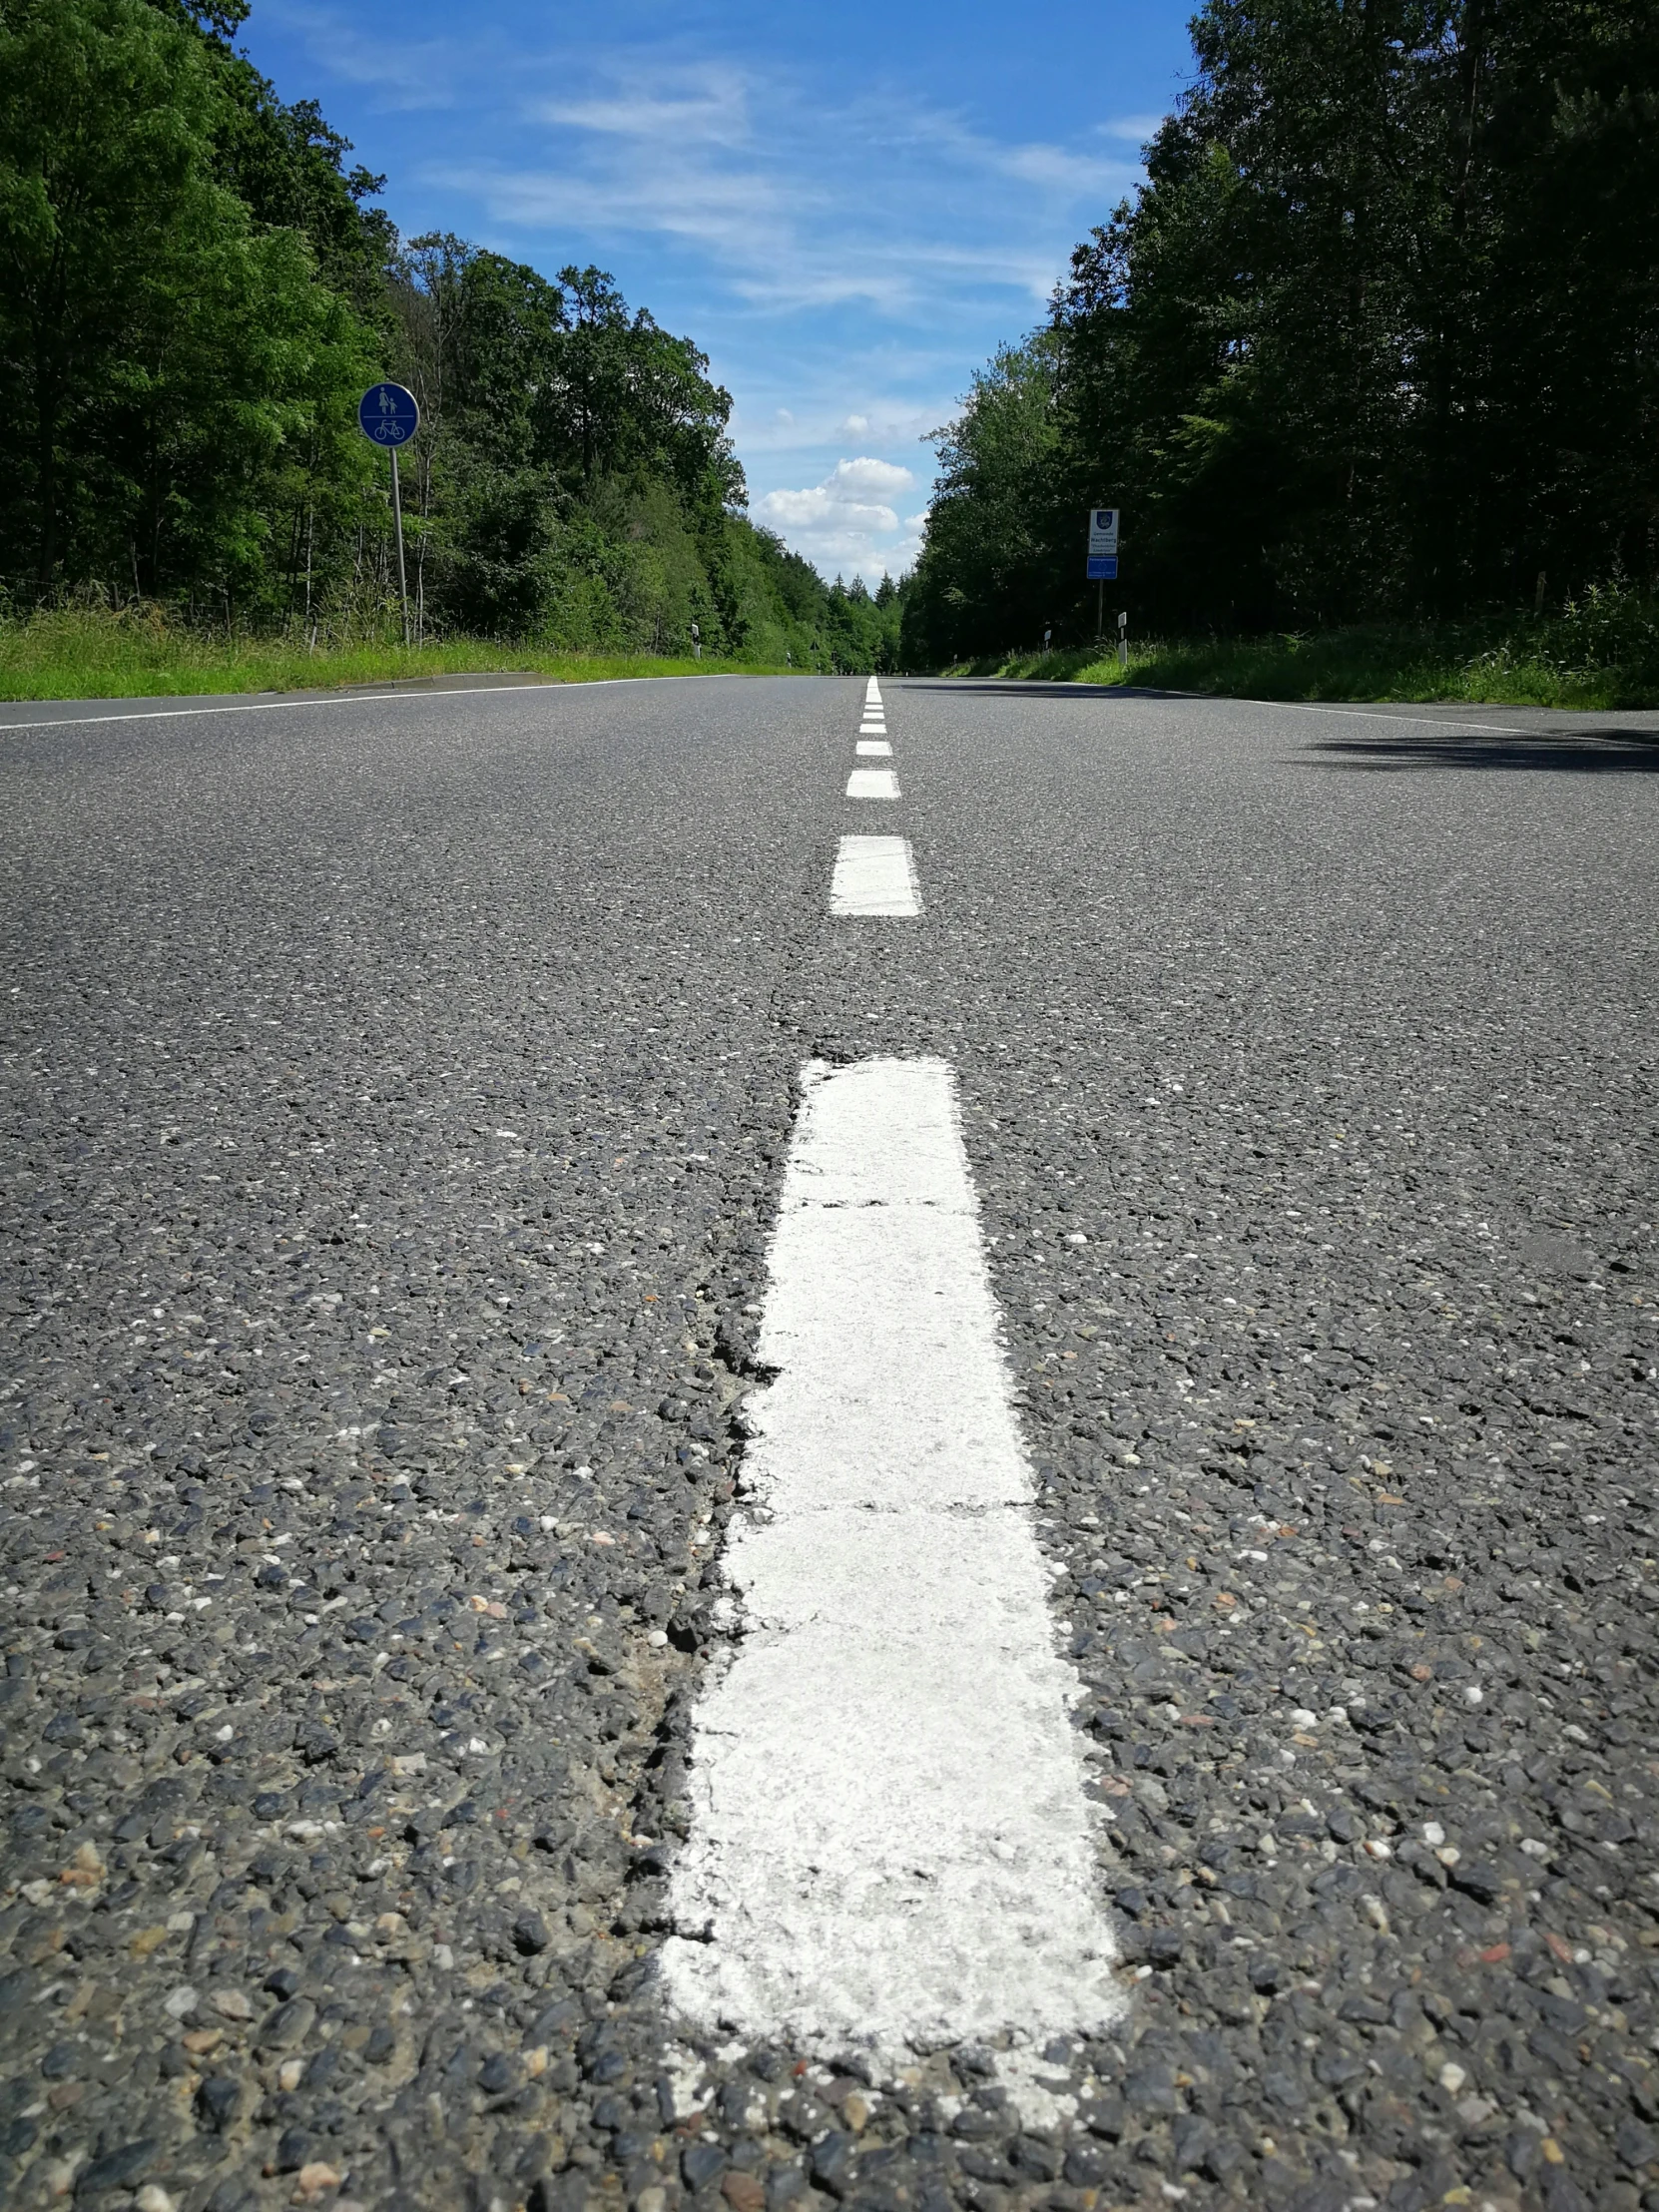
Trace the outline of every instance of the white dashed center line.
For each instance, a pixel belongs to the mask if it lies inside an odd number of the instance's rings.
[[[891,770],[855,769],[849,775],[844,795],[850,799],[896,801],[900,795],[895,773]]]
[[[837,1071],[812,1064],[786,1174],[758,1356],[777,1378],[749,1401],[744,1490],[756,1508],[733,1518],[725,1564],[746,1631],[696,1711],[690,1783],[693,1830],[671,1878],[675,1936],[662,1950],[667,1996],[692,2022],[827,2056],[860,2044],[887,2060],[963,2039],[1002,2045],[1010,2075],[1054,2034],[1098,2031],[1122,2009],[1071,1706],[1081,1686],[1058,1652],[1032,1514],[1033,1485],[1013,1413],[950,1069],[940,1060],[872,1060]]]
[[[856,754],[861,757],[891,757],[891,745],[884,740],[859,740],[855,747]]]
[[[910,845],[900,836],[847,835],[840,838],[830,889],[830,914],[850,916],[915,916],[922,908]]]

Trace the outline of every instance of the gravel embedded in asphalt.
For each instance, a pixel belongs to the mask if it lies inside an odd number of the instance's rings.
[[[8,1847],[0,1892],[0,2194],[19,2204],[1659,2205],[1652,756],[1587,721],[1477,737],[1219,703],[884,684],[901,800],[872,810],[911,841],[924,911],[915,919],[830,919],[838,837],[872,827],[845,797],[862,681],[641,685],[51,729],[7,737],[9,1361],[1,1439]],[[800,1063],[938,1053],[955,1071],[1084,1729],[1130,2003],[1120,2032],[1042,2052],[1025,2095],[993,2052],[919,2058],[911,2078],[703,2047],[662,2016],[652,1972],[683,1800],[689,1705],[733,1631],[718,1609],[721,1532]]]

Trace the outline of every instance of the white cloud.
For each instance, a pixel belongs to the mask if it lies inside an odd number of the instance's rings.
[[[798,490],[780,489],[766,495],[757,510],[765,523],[809,534],[827,530],[891,533],[899,527],[896,512],[886,505],[837,499],[825,485]]]
[[[777,488],[755,504],[755,520],[776,531],[824,572],[858,573],[870,579],[884,572],[897,575],[912,562],[919,548],[914,519],[902,525],[889,497],[915,484],[912,470],[868,455],[841,459],[820,484],[799,489]]]
[[[910,487],[916,479],[908,468],[869,457],[838,461],[830,482],[839,495],[890,494]]]

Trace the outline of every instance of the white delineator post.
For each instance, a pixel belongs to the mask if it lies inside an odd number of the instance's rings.
[[[691,2023],[826,2054],[859,2044],[887,2061],[961,2040],[1004,2040],[1027,2051],[1057,2033],[1096,2030],[1121,2011],[1112,1933],[1102,1904],[1080,1742],[1068,1716],[1080,1684],[1059,1654],[1032,1514],[1034,1487],[1013,1413],[950,1069],[942,1061],[879,1059],[836,1070],[811,1064],[785,1179],[758,1356],[777,1378],[748,1401],[743,1505],[732,1521],[725,1564],[745,1635],[708,1683],[695,1717],[690,1786],[692,1830],[671,1877],[672,1936],[661,1953],[666,1998]]]

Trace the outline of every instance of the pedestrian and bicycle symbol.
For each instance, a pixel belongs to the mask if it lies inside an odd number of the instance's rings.
[[[407,388],[393,382],[381,382],[369,388],[359,401],[358,420],[363,433],[379,446],[394,449],[406,443],[419,427],[419,408],[414,396]]]

